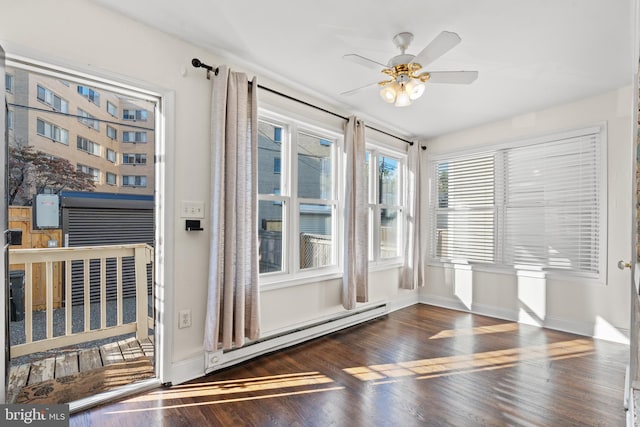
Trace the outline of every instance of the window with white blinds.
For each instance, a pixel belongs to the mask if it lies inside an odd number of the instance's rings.
[[[506,264],[578,271],[597,274],[599,269],[601,197],[600,193],[601,169],[599,133],[594,133],[550,142],[506,150],[504,154],[504,219],[505,229],[504,256]]]
[[[493,155],[454,159],[438,162],[435,168],[438,198],[435,216],[435,239],[433,249],[436,257],[451,260],[462,260],[482,262],[493,262],[495,257],[495,159]]]
[[[603,126],[576,131],[533,141],[524,141],[477,154],[441,158],[433,162],[433,183],[431,203],[431,228],[430,257],[442,261],[459,261],[520,268],[578,272],[597,278],[602,270],[604,235],[606,230],[604,192],[606,178],[605,131]]]

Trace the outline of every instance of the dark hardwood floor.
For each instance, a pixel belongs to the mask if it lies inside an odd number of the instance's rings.
[[[70,426],[439,426],[624,426],[623,389],[628,346],[461,312],[424,305],[414,305],[376,320],[220,371],[193,381],[167,389],[160,389],[73,415]]]

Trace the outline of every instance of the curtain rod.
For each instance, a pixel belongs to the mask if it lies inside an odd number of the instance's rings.
[[[285,98],[302,104],[321,111],[344,120],[347,122],[348,118],[339,114],[291,96],[270,88],[258,84],[258,88]],[[214,69],[212,66],[202,63],[197,57],[192,60],[192,65],[196,68],[205,68],[207,71],[207,78],[209,78],[209,73],[212,72],[216,75],[218,75],[219,70],[218,66]],[[365,127],[404,142],[412,146],[414,142],[389,133],[368,125],[365,125]],[[427,148],[423,146],[422,149],[424,150]]]

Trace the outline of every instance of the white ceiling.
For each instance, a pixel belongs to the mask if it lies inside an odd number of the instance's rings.
[[[311,1],[289,0],[93,0],[103,5],[204,48],[232,63],[251,68],[261,75],[290,87],[307,91],[329,105],[360,115],[369,123],[389,128],[406,136],[426,138],[571,101],[629,85],[632,79],[632,35],[631,0],[406,0],[402,2],[375,0],[333,0]],[[383,63],[398,52],[391,40],[395,34],[404,31],[412,32],[416,37],[406,53],[416,54],[443,30],[459,33],[462,42],[429,66],[428,70],[479,70],[479,80],[469,85],[428,84],[424,96],[408,107],[399,108],[383,102],[374,86],[348,97],[340,95],[344,91],[382,80],[383,74],[344,60],[345,53],[356,53]]]

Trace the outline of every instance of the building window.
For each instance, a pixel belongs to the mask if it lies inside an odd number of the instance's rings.
[[[402,253],[402,232],[404,224],[404,216],[402,191],[403,171],[406,161],[398,155],[390,155],[373,149],[366,152],[367,169],[368,173],[370,233],[369,246],[369,258],[372,262],[401,257]]]
[[[117,108],[118,107],[109,101],[107,101],[106,105],[107,111],[111,116],[116,117],[118,116]]]
[[[69,144],[69,135],[67,130],[50,123],[38,118],[37,121],[37,134],[57,142],[67,145]]]
[[[337,168],[336,161],[338,146],[341,136],[324,129],[319,129],[294,120],[280,118],[273,120],[266,115],[259,120],[258,169],[258,205],[260,252],[260,273],[281,273],[307,275],[317,275],[321,271],[338,271],[337,221],[338,199],[335,188]]]
[[[147,154],[143,153],[124,153],[123,156],[123,164],[136,165],[143,165],[147,163]]]
[[[115,140],[117,139],[117,129],[109,125],[107,125],[106,128],[106,133],[108,138]]]
[[[107,172],[106,175],[106,184],[109,185],[116,186],[117,184],[117,175],[113,173],[109,172]]]
[[[429,251],[431,259],[453,262],[480,263],[521,270],[540,270],[569,273],[602,280],[605,259],[603,248],[606,241],[606,155],[606,129],[602,126],[573,131],[535,140],[515,143],[508,147],[484,151],[480,154],[439,158],[432,163],[433,174],[430,205],[432,238]]]
[[[124,175],[122,178],[122,186],[133,187],[146,187],[147,183],[147,181],[146,176],[136,175]]]
[[[117,152],[113,150],[109,149],[107,149],[106,152],[106,159],[111,162],[114,163],[118,162],[117,161]]]
[[[100,177],[100,170],[86,165],[78,164],[77,166],[77,170],[84,173],[92,176],[94,182],[99,183]]]
[[[122,134],[122,140],[123,142],[132,143],[146,143],[147,141],[147,133],[143,131],[123,131]]]
[[[56,110],[65,113],[69,113],[68,106],[68,102],[57,95],[47,88],[41,85],[37,85],[37,99],[42,102],[50,106]]]
[[[100,96],[98,92],[93,89],[86,86],[77,85],[77,93],[83,96],[93,103],[98,106],[100,105]]]
[[[12,110],[8,110],[7,113],[7,128],[9,129],[13,129],[13,119],[14,115]]]
[[[147,111],[138,109],[139,110],[127,109],[123,109],[123,120],[144,121],[148,120],[147,119]]]
[[[94,116],[83,110],[79,108],[78,107],[77,112],[79,122],[84,124],[93,129],[97,131],[99,131],[99,122]]]
[[[100,145],[81,136],[77,136],[77,149],[94,155],[100,156],[101,152],[100,151]]]
[[[10,74],[5,74],[5,86],[6,92],[13,93],[14,89],[14,76]]]

